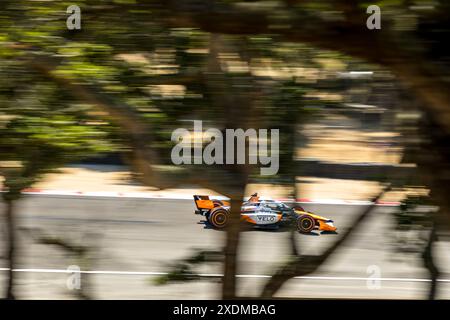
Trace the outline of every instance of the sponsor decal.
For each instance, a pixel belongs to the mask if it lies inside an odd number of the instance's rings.
[[[257,224],[262,224],[260,225],[267,224],[272,224],[278,222],[279,218],[278,220],[279,215],[275,214],[265,214],[257,213],[259,214],[247,213],[243,213],[242,215],[250,218]]]

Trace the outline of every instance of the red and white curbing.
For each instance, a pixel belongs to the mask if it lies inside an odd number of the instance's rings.
[[[61,190],[57,190],[29,188],[24,190],[22,194],[29,195],[37,195],[60,196],[83,197],[127,198],[154,199],[183,200],[191,200],[193,195],[181,194],[183,193],[154,194],[143,192],[112,192],[108,191],[92,192],[79,191]],[[365,206],[373,204],[373,202],[366,200],[353,200],[331,199],[318,199],[300,198],[295,201],[302,204],[302,203],[338,205],[361,205]],[[389,201],[377,201],[376,206],[399,206],[401,202]],[[275,200],[286,202],[293,202],[293,198],[283,198]],[[222,196],[213,196],[214,199],[226,200],[229,198]]]

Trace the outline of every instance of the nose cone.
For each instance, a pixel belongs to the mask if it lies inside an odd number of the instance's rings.
[[[326,231],[336,231],[337,229],[337,227],[335,227],[332,220],[329,220],[325,221],[319,220],[319,230]]]

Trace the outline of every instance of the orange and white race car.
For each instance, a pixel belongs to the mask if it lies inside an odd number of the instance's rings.
[[[304,233],[309,233],[314,230],[334,232],[338,229],[333,225],[333,220],[314,214],[305,210],[299,206],[291,207],[282,202],[271,200],[260,200],[257,194],[253,194],[248,201],[244,202],[241,208],[241,221],[245,222],[259,228],[274,229],[284,225],[290,225],[294,224],[299,232]],[[194,195],[194,198],[197,209],[195,213],[206,217],[208,223],[215,228],[221,229],[226,227],[229,221],[230,205],[228,201],[212,199],[208,196]]]

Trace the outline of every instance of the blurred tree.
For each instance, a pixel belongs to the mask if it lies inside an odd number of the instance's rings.
[[[427,196],[411,195],[404,200],[395,214],[396,222],[395,244],[396,254],[403,253],[415,254],[420,253],[423,262],[430,275],[431,283],[428,298],[431,300],[435,299],[437,294],[438,278],[440,273],[433,255],[433,245],[438,239],[436,230],[437,230],[435,215],[434,213],[435,209],[429,208],[430,200]]]
[[[112,144],[105,139],[108,134],[101,126],[89,124],[87,117],[80,117],[80,110],[63,99],[54,85],[29,76],[24,78],[20,77],[18,65],[13,65],[14,71],[6,69],[1,70],[14,73],[9,82],[3,85],[0,99],[2,107],[0,125],[0,172],[4,179],[2,197],[5,204],[5,218],[7,229],[7,256],[9,272],[5,296],[10,299],[14,298],[13,288],[14,282],[14,273],[17,243],[15,235],[16,225],[16,216],[14,204],[21,196],[22,190],[30,187],[40,179],[44,174],[52,172],[64,165],[102,152],[109,152],[112,148]]]
[[[294,153],[296,130],[309,113],[305,105],[334,106],[340,102],[308,101],[304,96],[312,91],[336,89],[339,85],[332,72],[316,61],[324,56],[335,61],[353,61],[352,67],[377,64],[391,71],[409,89],[440,134],[431,138],[432,143],[427,147],[435,151],[436,157],[417,159],[413,161],[426,170],[438,168],[439,172],[428,182],[436,199],[448,218],[449,202],[446,196],[448,157],[448,150],[442,142],[448,137],[450,119],[447,80],[441,75],[448,75],[449,57],[439,44],[446,41],[449,31],[447,23],[450,8],[446,1],[422,1],[420,6],[411,5],[411,1],[379,1],[382,11],[382,30],[366,30],[366,6],[358,1],[329,0],[319,1],[207,1],[189,0],[164,2],[147,0],[118,1],[114,0],[78,0],[82,14],[80,31],[70,31],[65,28],[67,1],[42,1],[3,0],[4,11],[0,17],[0,32],[2,67],[10,70],[2,79],[0,88],[5,100],[33,84],[22,80],[32,74],[38,74],[54,85],[55,93],[49,94],[32,85],[33,103],[48,96],[61,103],[77,99],[83,107],[78,109],[80,115],[88,115],[112,124],[133,169],[144,183],[163,188],[189,182],[212,188],[232,199],[232,222],[226,236],[223,297],[232,298],[236,296],[237,251],[239,244],[239,208],[248,178],[261,179],[253,166],[188,166],[176,169],[170,166],[170,133],[180,125],[180,120],[203,119],[220,128],[282,128],[280,151],[282,171],[269,182],[284,180],[294,182]],[[41,144],[38,150],[47,148],[47,144]],[[58,111],[61,107],[54,105],[52,111]],[[5,115],[16,113],[3,109]],[[33,156],[33,161],[47,162]],[[51,138],[48,147],[54,147]],[[422,10],[425,5],[433,9]],[[29,183],[21,183],[19,189]],[[344,64],[343,71],[350,67]]]

